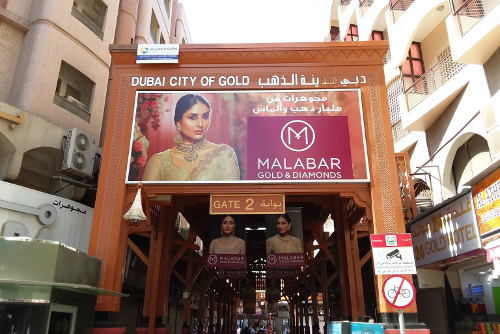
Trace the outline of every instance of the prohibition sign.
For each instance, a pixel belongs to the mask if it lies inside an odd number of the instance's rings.
[[[415,288],[411,282],[407,278],[402,275],[392,275],[384,280],[382,288],[383,295],[388,304],[396,308],[401,309],[405,308],[409,306],[413,303],[415,296]]]

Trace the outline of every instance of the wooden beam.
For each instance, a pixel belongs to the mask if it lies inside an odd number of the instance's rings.
[[[139,257],[146,265],[147,266],[149,266],[149,259],[130,238],[129,236],[127,239],[127,244]],[[151,252],[150,253],[151,255]]]

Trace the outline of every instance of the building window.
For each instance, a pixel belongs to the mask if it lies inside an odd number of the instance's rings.
[[[150,29],[150,33],[153,43],[158,43],[160,35],[160,27],[157,19],[153,11],[151,15]]]
[[[333,26],[331,26],[330,35],[331,33],[331,41],[338,41],[340,37],[340,32],[339,27]]]
[[[73,0],[72,15],[76,18],[88,28],[102,40],[104,32],[104,27],[107,10],[107,5],[100,0]]]
[[[67,63],[62,60],[53,103],[69,111],[90,123],[91,110],[91,106],[93,98],[93,94],[95,83],[82,73]]]
[[[345,37],[345,41],[358,41],[359,39],[358,33],[358,29],[357,25],[355,25],[351,24]]]
[[[379,31],[373,30],[369,40],[371,41],[384,40],[383,36],[383,32],[381,31]]]
[[[416,82],[424,73],[424,66],[421,48],[420,43],[416,42],[412,42],[408,54],[406,61],[402,64],[401,68],[402,78],[403,76],[404,89],[406,90]]]
[[[167,12],[168,17],[170,17],[170,12],[171,0],[164,0],[165,7]]]

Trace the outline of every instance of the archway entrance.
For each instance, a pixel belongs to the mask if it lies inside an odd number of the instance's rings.
[[[213,269],[206,269],[207,245],[209,241],[210,195],[260,195],[283,194],[285,207],[300,208],[305,263],[295,270],[290,278],[280,277],[280,293],[290,306],[287,324],[296,331],[320,325],[320,303],[327,320],[358,320],[366,316],[376,317],[375,304],[384,321],[394,322],[396,311],[377,294],[383,282],[384,276],[372,276],[368,234],[405,233],[404,221],[385,93],[380,87],[384,86],[383,59],[388,44],[382,42],[345,43],[304,44],[207,46],[182,45],[178,64],[139,65],[135,63],[136,50],[116,46],[111,50],[115,65],[105,145],[89,252],[102,260],[101,287],[121,292],[123,279],[122,265],[131,253],[136,254],[146,266],[144,300],[139,300],[144,318],[142,323],[151,334],[175,314],[181,314],[185,332],[198,324],[207,326],[211,323],[227,332],[239,317],[236,310],[241,280],[216,278]],[[187,136],[186,126],[194,125],[173,117],[175,102],[193,94],[206,96],[193,114],[202,116],[190,136],[202,136],[203,121],[211,117],[209,145],[201,138],[194,141],[199,144],[193,152],[172,142],[176,131]],[[164,170],[150,171],[144,160],[162,162],[169,156],[152,154],[170,148],[181,155],[170,154],[173,161],[192,163],[211,155],[209,148],[217,146],[216,157],[227,156],[231,164],[211,162],[203,172],[186,164],[187,177],[168,181]],[[267,217],[240,212],[245,222],[249,272],[262,271],[262,223]],[[149,220],[138,225],[122,218],[136,196],[138,180],[143,180],[143,205]],[[124,307],[118,298],[99,297],[97,307],[98,314],[104,318]],[[162,134],[157,134],[160,119],[174,119]],[[301,156],[313,143],[320,144],[312,156]],[[189,232],[179,225],[179,212],[189,225]],[[304,147],[298,147],[292,138],[304,138]],[[407,309],[407,320],[417,313],[415,307]],[[334,222],[334,231],[330,234],[324,223]],[[197,294],[198,312],[190,312]],[[203,242],[205,250],[200,252],[197,236]],[[214,182],[202,175],[218,175]],[[249,279],[262,279],[256,272]],[[170,309],[171,303],[176,305],[175,312]],[[301,125],[295,129],[290,123]],[[208,315],[199,311],[207,309]]]

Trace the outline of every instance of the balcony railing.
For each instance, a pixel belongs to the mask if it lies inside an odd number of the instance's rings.
[[[390,0],[390,11],[393,17],[393,21],[395,24],[404,13],[412,4],[415,0]]]
[[[408,111],[412,109],[461,71],[467,64],[453,62],[451,52],[449,51],[444,53],[438,63],[425,73],[414,83],[410,87],[406,89],[404,93],[406,96]]]
[[[500,0],[468,0],[453,14],[457,16],[460,29],[462,36],[463,36],[470,30],[499,4]]]
[[[374,0],[359,0],[359,6],[361,10],[361,15],[363,15],[367,12],[374,2]]]

